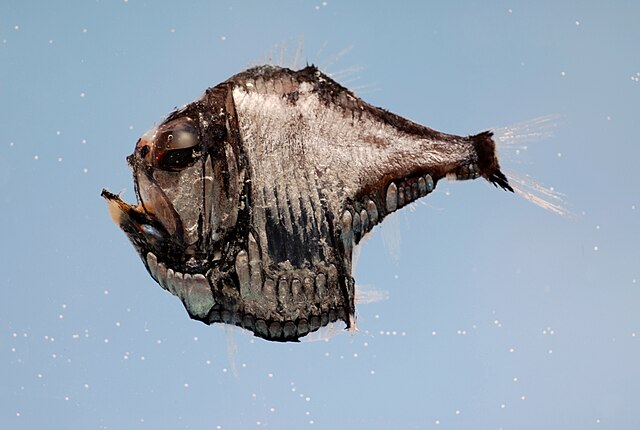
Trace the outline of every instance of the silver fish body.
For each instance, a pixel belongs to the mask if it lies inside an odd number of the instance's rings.
[[[465,137],[438,132],[368,104],[312,66],[297,71],[271,66],[251,68],[206,91],[202,98],[173,113],[139,140],[128,161],[133,170],[138,205],[130,205],[103,189],[112,217],[133,243],[152,277],[164,288],[181,299],[191,317],[209,324],[219,322],[241,326],[270,341],[293,341],[338,319],[352,327],[355,320],[354,283],[351,260],[353,247],[389,214],[430,193],[441,178],[474,179],[480,177],[513,192],[500,169],[491,132]]]

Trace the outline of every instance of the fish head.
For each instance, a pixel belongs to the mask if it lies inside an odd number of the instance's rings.
[[[173,112],[166,119],[143,134],[136,144],[133,153],[126,158],[133,172],[137,205],[129,205],[113,194],[105,190],[102,195],[107,199],[113,219],[127,235],[144,261],[148,252],[162,256],[165,261],[177,270],[190,273],[204,273],[223,258],[225,251],[225,240],[235,228],[241,203],[242,178],[234,145],[235,135],[229,113],[222,102],[205,94],[203,98]]]

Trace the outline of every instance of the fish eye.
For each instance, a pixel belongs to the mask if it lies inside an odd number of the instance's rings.
[[[196,128],[190,118],[180,118],[166,124],[159,129],[154,143],[155,155],[154,159],[157,167],[167,170],[180,170],[185,168],[192,164],[197,158],[199,154],[199,140]]]

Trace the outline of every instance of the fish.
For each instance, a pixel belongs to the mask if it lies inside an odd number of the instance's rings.
[[[299,70],[267,65],[250,68],[207,90],[201,98],[171,112],[165,120],[142,135],[127,161],[133,172],[137,205],[128,204],[118,195],[102,189],[112,219],[128,237],[152,278],[163,288],[180,299],[191,318],[209,324],[221,323],[239,326],[268,341],[293,342],[333,322],[342,321],[348,329],[355,329],[355,282],[352,269],[353,250],[386,216],[432,193],[441,179],[470,180],[483,178],[499,188],[514,192],[506,176],[502,174],[491,130],[468,136],[445,134],[369,104],[311,64]]]

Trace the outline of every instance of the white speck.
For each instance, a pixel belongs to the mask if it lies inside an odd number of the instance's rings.
[[[577,27],[580,26],[580,22],[579,21],[575,21],[575,24]]]
[[[317,10],[321,9],[320,8],[320,6],[316,5],[315,8]]]
[[[88,29],[87,31],[87,28],[83,28],[82,31],[82,33],[87,33]]]
[[[38,379],[42,379],[43,378],[43,374],[39,373],[38,372],[37,377]]]
[[[104,295],[108,295],[109,293],[109,291],[108,290],[104,290]]]
[[[309,423],[311,425],[315,424],[314,423],[314,420],[310,420]]]
[[[16,417],[20,417],[21,416],[20,412],[16,412]]]
[[[159,345],[162,343],[162,340],[159,339],[155,342]]]
[[[220,37],[221,41],[225,41],[226,39],[226,35],[225,37],[224,35]]]
[[[140,359],[141,361],[145,361],[145,356],[141,356]]]
[[[373,317],[376,319],[379,319],[380,318],[379,314],[377,314]]]
[[[562,158],[562,153],[560,152],[558,152],[557,155],[558,158]]]
[[[632,332],[631,335],[632,337],[636,337],[636,333],[634,332]]]
[[[10,142],[9,145],[9,146],[13,147],[14,146],[14,142]]]
[[[275,412],[275,408],[271,407],[270,410],[270,412],[273,412],[271,413]]]
[[[20,27],[18,26],[20,25],[15,25],[14,28],[15,31],[18,31]]]
[[[566,72],[562,71],[561,74],[561,76],[565,77],[566,76]]]
[[[193,339],[193,340],[197,342],[199,339],[196,335]]]
[[[502,404],[499,406],[503,409],[507,408],[506,407],[506,404]]]
[[[267,376],[269,377],[267,378],[273,378],[273,374],[271,373],[270,372]]]
[[[227,373],[228,371],[228,369],[227,368],[223,368],[222,371],[223,373]]]
[[[597,419],[595,420],[596,424],[600,424],[601,420],[599,419]]]
[[[70,397],[69,396],[65,396],[64,399],[65,401],[69,401],[70,399]]]
[[[607,120],[610,121],[611,120],[611,116],[607,116]]]
[[[594,252],[595,251],[599,251],[597,250],[599,249],[597,245],[593,247]]]
[[[183,385],[185,389],[189,388],[189,384],[188,383],[184,383]]]
[[[86,389],[89,389],[89,384],[86,383],[82,386]]]
[[[14,347],[13,347],[10,349],[12,350],[10,351],[15,353],[16,352],[16,348]]]
[[[261,421],[256,421],[256,425],[259,426],[261,425]]]
[[[129,130],[133,130],[134,129],[133,125],[130,125],[129,128]]]
[[[439,425],[440,424],[440,420],[436,420],[434,421],[435,425]]]
[[[436,336],[437,334],[437,332],[436,331],[432,331],[431,334],[432,336]]]
[[[460,415],[460,410],[456,410],[455,413],[456,415]]]
[[[550,349],[549,351],[548,349],[548,354],[552,354],[553,352],[554,351]]]
[[[513,10],[512,9],[508,9],[508,13],[511,14],[513,13]]]
[[[58,317],[60,320],[64,319],[64,315],[60,314],[59,313]]]
[[[510,348],[509,351],[511,353],[515,352],[515,349],[514,348]]]
[[[205,364],[210,365],[211,364],[211,360],[206,360]]]
[[[513,379],[513,382],[517,382],[518,380],[517,376],[516,378],[515,376]]]
[[[526,397],[525,396],[521,396],[521,400],[524,400],[522,401],[526,400]]]
[[[39,158],[39,156],[38,155],[34,155],[33,159],[34,157],[34,160],[38,160]]]
[[[86,144],[87,142],[87,140],[86,139],[82,139],[81,142],[81,144]]]
[[[308,402],[310,402],[311,398],[309,397],[305,397],[305,401]]]
[[[358,356],[358,353],[354,353],[353,356],[355,358],[359,357]]]
[[[49,39],[48,43],[51,44],[53,44],[54,40],[53,42],[53,39]]]
[[[371,375],[375,375],[375,370],[371,370],[370,373]]]
[[[116,327],[120,327],[121,325],[122,324],[118,321],[116,321],[115,324]]]
[[[108,344],[109,343],[109,339],[107,338],[105,338],[104,341],[105,344]]]
[[[80,97],[83,98],[85,97],[85,93],[84,92],[80,92]]]
[[[326,7],[328,3],[325,1],[323,3],[322,1],[322,6]]]
[[[57,130],[59,131],[56,131],[56,135],[59,136],[61,135],[61,131]]]
[[[84,174],[88,173],[88,168],[83,168],[83,173],[86,173]]]
[[[222,426],[218,425],[216,426],[216,430],[221,430],[222,428]]]

